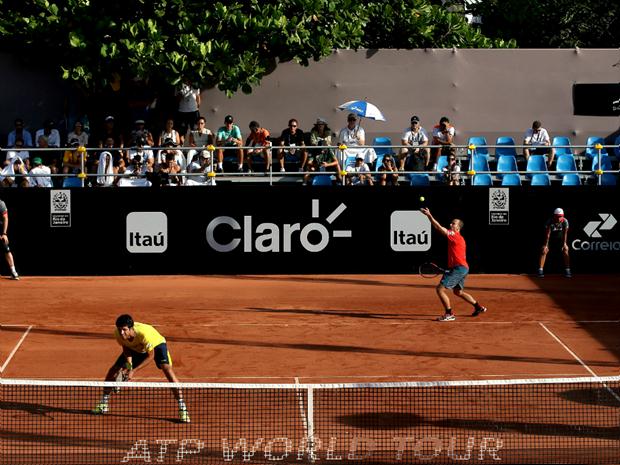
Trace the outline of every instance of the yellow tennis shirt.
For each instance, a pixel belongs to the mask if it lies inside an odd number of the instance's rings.
[[[150,352],[158,345],[167,341],[153,326],[144,323],[134,322],[134,328],[136,335],[132,341],[124,340],[120,335],[118,328],[115,331],[115,338],[120,345],[128,348],[137,353],[145,353]]]

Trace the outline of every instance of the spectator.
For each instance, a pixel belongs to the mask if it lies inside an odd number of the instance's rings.
[[[14,156],[11,160],[2,170],[0,173],[0,184],[4,187],[29,187],[28,177],[26,175],[28,171],[26,170],[25,165],[21,158],[18,156]]]
[[[132,146],[135,146],[138,139],[144,139],[146,145],[151,147],[154,145],[154,141],[152,133],[145,127],[145,120],[141,119],[137,119],[134,123],[134,127],[130,134],[130,142]]]
[[[47,166],[44,165],[42,159],[39,157],[35,157],[33,160],[33,164],[34,166],[30,172],[30,174],[35,176],[30,177],[30,183],[32,187],[44,187],[49,188],[53,187],[52,179],[49,175],[51,174],[51,169]]]
[[[8,165],[11,158],[19,158],[25,163],[26,169],[30,169],[30,162],[29,157],[30,159],[29,151],[23,149],[23,141],[20,139],[15,139],[14,150],[7,152],[6,158],[5,165]]]
[[[33,145],[32,136],[30,132],[24,128],[24,122],[22,118],[17,118],[14,122],[14,130],[9,133],[7,141],[7,147],[13,148],[17,139],[21,139],[23,142],[23,146],[28,147],[32,147]]]
[[[44,122],[44,127],[36,131],[35,136],[35,141],[37,144],[39,148],[38,141],[41,135],[47,137],[48,147],[57,148],[61,147],[61,141],[60,134],[58,130],[54,128],[54,120],[49,119]]]
[[[190,131],[189,140],[189,146],[194,148],[188,151],[188,165],[192,163],[197,154],[206,154],[208,159],[210,159],[210,153],[205,150],[197,150],[214,143],[214,136],[211,130],[206,127],[206,119],[203,117],[199,117],[197,123],[197,129]]]
[[[288,127],[283,130],[280,137],[280,145],[281,147],[278,151],[278,159],[280,167],[280,172],[285,172],[285,167],[286,155],[299,159],[300,165],[303,165],[305,159],[307,159],[307,155],[305,149],[305,145],[304,132],[299,127],[299,122],[293,118],[288,121]],[[297,147],[300,147],[300,157],[297,153]]]
[[[404,171],[407,157],[409,157],[409,164],[412,171],[424,171],[429,169],[430,155],[429,149],[427,147],[429,140],[427,133],[420,125],[420,120],[418,116],[412,116],[410,122],[410,128],[405,129],[401,141],[402,145],[406,145],[411,148],[402,148],[399,157],[399,170]]]
[[[84,131],[84,124],[80,121],[76,121],[74,125],[73,131],[67,135],[67,143],[73,139],[78,139],[80,146],[88,147],[89,138],[89,134]]]
[[[165,139],[163,144],[164,148],[158,152],[157,161],[158,166],[162,164],[166,165],[168,160],[172,158],[175,162],[181,169],[181,170],[185,170],[186,166],[186,161],[182,151],[177,148],[177,145],[171,138]]]
[[[199,88],[194,87],[192,83],[186,78],[176,93],[178,101],[178,105],[177,120],[179,124],[180,136],[180,143],[184,145],[187,132],[193,130],[196,123],[199,117],[199,108],[201,101],[201,93]]]
[[[80,151],[79,140],[77,139],[72,139],[69,143],[70,149],[65,151],[63,157],[63,170],[62,170],[64,174],[76,174],[82,172],[83,165],[86,166],[86,159],[87,155],[85,151]]]
[[[438,125],[434,126],[432,135],[433,135],[432,145],[439,145],[442,147],[433,148],[432,158],[432,162],[436,163],[439,156],[443,155],[446,156],[456,152],[453,147],[455,134],[455,128],[450,123],[450,121],[447,117],[443,116],[440,120]],[[430,159],[428,164],[430,167]]]
[[[114,173],[124,174],[126,168],[129,164],[129,155],[134,149],[130,149],[126,155],[125,151],[115,148],[114,138],[110,137],[105,140],[103,148],[107,152],[111,153]],[[99,152],[98,156],[94,158],[97,160],[96,166],[98,171],[98,160],[102,152]],[[151,154],[151,163],[153,162],[152,158],[152,151]]]
[[[356,156],[361,153],[364,157],[365,162],[369,164],[374,162],[377,157],[373,148],[350,148],[366,144],[365,137],[365,131],[358,123],[358,118],[354,113],[349,113],[347,117],[347,126],[340,130],[338,137],[338,143],[346,145],[348,147],[343,154],[343,161],[350,156]]]
[[[390,185],[398,185],[398,179],[399,175],[393,159],[391,155],[385,155],[382,161],[382,165],[376,170],[379,171],[378,178],[379,183],[381,186]]]
[[[114,142],[114,147],[123,148],[124,146],[124,139],[123,135],[117,128],[115,124],[115,118],[110,115],[105,118],[100,138],[98,145],[101,149],[103,147],[105,142],[107,138],[112,138]]]
[[[460,167],[456,158],[456,154],[449,154],[448,157],[448,164],[442,169],[444,177],[444,181],[447,185],[452,186],[457,186],[463,184],[460,175]]]
[[[355,160],[355,164],[352,166],[347,166],[346,171],[347,171],[346,184],[349,185],[373,185],[372,175],[370,174],[370,170],[368,166],[364,161],[364,157],[362,154],[358,154]]]
[[[250,133],[246,141],[245,145],[253,148],[246,149],[246,161],[248,165],[248,172],[252,173],[252,156],[258,156],[264,159],[265,165],[265,173],[271,170],[271,149],[270,132],[266,129],[261,127],[257,121],[251,121],[249,125]]]
[[[188,173],[205,173],[210,170],[210,161],[209,151],[204,150],[197,153],[199,154],[193,158],[190,164],[188,164],[187,169]]]
[[[534,147],[532,148],[524,148],[524,155],[527,161],[531,155],[549,155],[548,165],[550,166],[553,162],[554,154],[550,147],[551,144],[550,137],[546,129],[542,127],[542,123],[537,120],[532,123],[532,127],[527,129],[524,138],[523,145]]]
[[[326,146],[337,146],[336,135],[329,127],[327,121],[323,118],[319,117],[310,133],[310,145],[315,146],[323,145]],[[306,166],[307,156],[305,156],[301,166],[302,171]],[[322,149],[308,149],[312,155],[313,151],[317,155]]]
[[[243,172],[243,150],[240,148],[243,143],[241,131],[237,125],[233,124],[233,119],[232,115],[227,115],[224,120],[224,125],[218,129],[216,137],[216,145],[219,147],[238,147],[237,151],[238,161],[238,172]],[[217,150],[217,156],[218,162],[216,171],[220,173],[223,172],[224,149],[221,148]]]
[[[181,184],[181,177],[177,175],[183,170],[174,157],[176,157],[175,151],[167,150],[165,153],[165,158],[158,166],[155,179],[154,186],[176,186]]]
[[[166,140],[172,140],[177,147],[180,143],[180,136],[178,132],[174,128],[175,124],[173,118],[168,118],[165,123],[165,127],[160,134],[157,143],[157,147],[163,147]]]
[[[52,174],[57,174],[62,163],[61,157],[59,151],[46,151],[48,150],[39,152],[38,153],[43,162],[43,166],[48,166]],[[47,142],[47,138],[44,136],[40,136],[37,142],[39,148],[44,149],[48,148]],[[55,187],[62,187],[62,181],[59,177],[55,177],[51,179]]]
[[[324,172],[329,171],[334,172],[337,182],[341,184],[342,180],[340,172],[341,170],[340,165],[333,151],[326,147],[318,150],[320,152],[311,152],[308,157],[307,168],[309,172],[315,172],[319,171]],[[303,184],[306,185],[311,175],[307,172],[304,176]],[[318,146],[328,145],[324,141],[319,141]],[[325,174],[320,176],[326,176]]]

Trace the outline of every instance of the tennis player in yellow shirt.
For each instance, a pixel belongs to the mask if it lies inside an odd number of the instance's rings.
[[[154,358],[158,368],[162,370],[169,382],[178,383],[178,380],[172,368],[172,360],[166,344],[166,339],[151,325],[135,322],[129,314],[123,314],[118,317],[116,321],[115,337],[123,351],[106,375],[105,381],[115,381],[123,379],[127,381],[131,380],[137,370],[146,366],[148,361]],[[184,423],[190,423],[190,418],[180,389],[172,388],[173,394],[179,404],[179,420]],[[108,410],[109,398],[113,388],[105,387],[101,400],[92,411],[96,414],[105,414]]]

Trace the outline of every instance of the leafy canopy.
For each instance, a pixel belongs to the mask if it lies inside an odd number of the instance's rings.
[[[127,0],[120,2],[97,0],[5,0],[0,15],[0,34],[4,49],[20,57],[43,56],[58,68],[63,77],[90,92],[101,90],[114,80],[138,77],[163,86],[177,86],[184,78],[205,86],[215,86],[231,95],[240,89],[247,93],[280,62],[293,60],[303,65],[330,55],[334,49],[453,47],[511,47],[511,42],[490,40],[466,23],[461,14],[453,13],[426,0],[389,0],[385,1],[351,0],[243,0],[211,3],[195,0]]]

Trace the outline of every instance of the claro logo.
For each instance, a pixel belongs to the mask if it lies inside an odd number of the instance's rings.
[[[348,208],[342,203],[324,219],[328,226],[315,221],[304,225],[300,222],[280,224],[265,222],[254,225],[253,217],[249,215],[243,217],[241,221],[229,216],[220,216],[213,219],[208,225],[206,231],[206,237],[208,245],[217,252],[232,252],[242,245],[244,253],[259,252],[279,252],[290,253],[297,242],[306,251],[315,253],[323,251],[328,245],[331,238],[352,238],[352,230],[331,230],[327,228]],[[312,199],[312,219],[319,218],[319,199]]]
[[[574,250],[591,251],[620,251],[620,241],[601,240],[603,236],[602,232],[611,231],[615,226],[617,221],[613,215],[608,213],[599,213],[600,220],[591,221],[587,223],[583,230],[583,232],[590,238],[586,240],[576,239],[571,243]]]
[[[126,232],[126,248],[131,253],[164,253],[167,249],[167,217],[165,213],[161,212],[132,212],[127,215],[126,223],[127,227]]]

